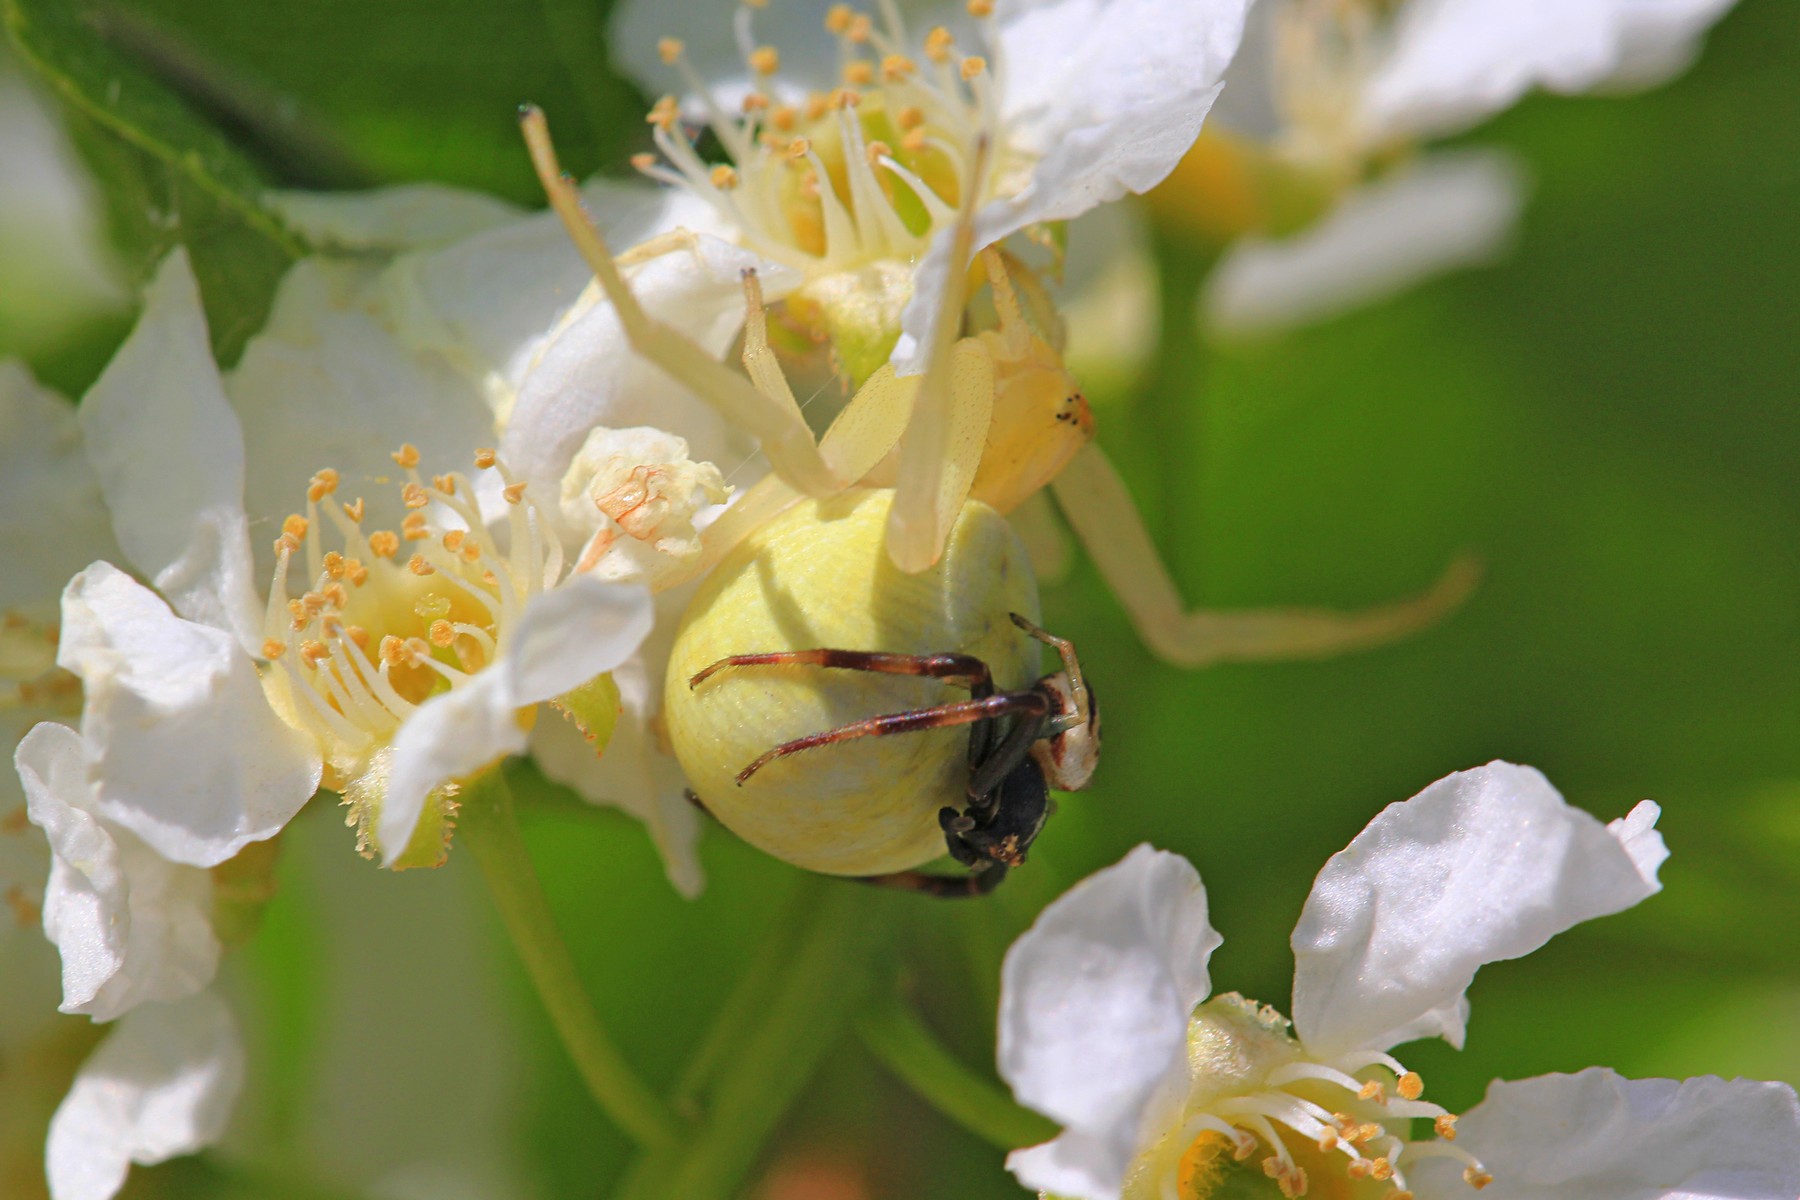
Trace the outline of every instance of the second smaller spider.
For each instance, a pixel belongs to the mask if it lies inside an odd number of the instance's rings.
[[[1020,691],[996,692],[988,666],[977,657],[956,653],[913,655],[825,648],[732,655],[711,664],[688,680],[692,688],[726,668],[785,665],[926,677],[968,688],[970,699],[873,717],[789,741],[765,752],[736,775],[740,786],[771,762],[800,752],[860,738],[970,725],[966,803],[960,808],[945,806],[937,813],[950,856],[972,871],[962,878],[912,870],[862,877],[862,881],[948,897],[986,894],[996,888],[1010,868],[1022,865],[1050,810],[1049,790],[1074,791],[1087,787],[1097,762],[1100,740],[1099,709],[1070,642],[1047,633],[1015,612],[1010,619],[1030,636],[1057,649],[1065,668]]]

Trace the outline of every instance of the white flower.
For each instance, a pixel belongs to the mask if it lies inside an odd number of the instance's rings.
[[[1605,1072],[1498,1085],[1464,1123],[1423,1097],[1423,1082],[1389,1052],[1404,1041],[1438,1035],[1460,1047],[1468,1008],[1464,993],[1481,964],[1525,955],[1577,922],[1626,909],[1660,889],[1654,875],[1666,855],[1649,801],[1609,826],[1568,805],[1535,770],[1496,763],[1449,777],[1381,813],[1319,875],[1292,938],[1296,967],[1291,1020],[1232,993],[1211,998],[1206,958],[1217,945],[1198,874],[1181,858],[1143,847],[1054,902],[1006,956],[998,1065],[1020,1100],[1067,1126],[1055,1141],[1013,1153],[1007,1164],[1026,1185],[1074,1200],[1211,1196],[1235,1180],[1285,1195],[1344,1194],[1360,1179],[1381,1194],[1448,1200],[1490,1184],[1496,1197],[1791,1198],[1800,1175],[1800,1111],[1790,1088],[1713,1080],[1628,1082]],[[1437,1138],[1413,1141],[1412,1123],[1432,1121]]]
[[[617,430],[599,427],[591,431],[562,482],[561,507],[564,520],[586,538],[576,569],[600,579],[641,584],[652,587],[701,553],[697,516],[724,503],[730,497],[718,468],[710,462],[693,462],[685,440],[656,428],[642,427]]]
[[[53,1200],[109,1200],[123,1185],[130,1163],[150,1165],[203,1148],[219,1140],[243,1080],[245,1062],[235,1023],[226,1005],[210,992],[202,992],[176,1004],[147,1004],[127,1014],[87,1060],[51,1121],[45,1164]]]
[[[1219,123],[1265,147],[1298,188],[1322,191],[1325,208],[1344,207],[1299,237],[1251,236],[1232,249],[1211,284],[1207,304],[1213,326],[1228,333],[1273,329],[1331,315],[1452,267],[1486,261],[1501,247],[1524,199],[1520,168],[1491,152],[1482,160],[1408,162],[1400,151],[1426,140],[1457,134],[1509,106],[1535,88],[1566,94],[1652,85],[1689,65],[1705,32],[1735,0],[1402,0],[1394,5],[1360,0],[1262,0],[1220,106]],[[1362,189],[1371,172],[1398,156],[1393,179]]]
[[[859,380],[885,359],[903,327],[894,362],[903,374],[919,372],[951,266],[951,217],[973,205],[977,249],[1035,224],[1064,220],[1160,182],[1194,141],[1241,35],[1246,0],[974,0],[966,17],[941,4],[881,5],[876,17],[843,6],[711,4],[712,13],[672,24],[667,5],[635,0],[620,7],[611,41],[628,71],[654,90],[672,83],[688,94],[684,104],[666,98],[652,115],[662,162],[644,161],[643,170],[709,201],[732,236],[759,256],[793,269],[797,279],[767,289],[822,308],[837,351]],[[709,165],[700,158],[681,121],[683,114],[707,121],[731,162]],[[969,172],[983,155],[987,164],[978,179]]]
[[[85,685],[82,733],[94,757],[98,812],[174,862],[207,867],[278,831],[322,781],[345,792],[385,862],[435,862],[443,855],[445,785],[523,747],[536,704],[568,695],[627,658],[647,630],[650,601],[641,590],[563,574],[561,546],[547,533],[538,507],[488,451],[475,458],[496,477],[506,520],[491,531],[474,506],[475,487],[458,472],[422,479],[410,444],[392,456],[405,481],[387,510],[405,518],[396,530],[364,531],[365,501],[333,498],[344,475],[318,465],[305,488],[305,513],[257,512],[273,531],[276,566],[265,604],[252,584],[243,441],[209,350],[197,293],[184,256],[177,251],[160,269],[139,324],[80,408],[84,436],[124,552],[170,603],[103,563],[88,569],[69,586],[60,659]],[[287,595],[290,561],[302,567],[307,583],[299,596]],[[310,453],[318,438],[295,437],[288,456]]]

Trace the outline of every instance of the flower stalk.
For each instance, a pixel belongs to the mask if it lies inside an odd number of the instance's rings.
[[[865,1048],[919,1097],[970,1132],[1004,1151],[1039,1143],[1055,1136],[1059,1128],[1052,1122],[1017,1105],[1002,1089],[977,1075],[948,1051],[913,1011],[897,997],[890,997],[861,1016],[855,1028]]]
[[[672,1145],[679,1139],[683,1127],[673,1112],[635,1073],[600,1020],[581,981],[568,947],[557,929],[548,901],[522,838],[510,790],[500,769],[490,769],[466,784],[459,816],[459,844],[466,846],[477,861],[510,938],[564,1046],[597,1104],[614,1123],[645,1148]]]

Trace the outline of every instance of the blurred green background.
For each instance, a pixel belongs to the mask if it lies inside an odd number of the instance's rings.
[[[1076,640],[1106,705],[1107,755],[1093,791],[1064,801],[1027,868],[981,905],[873,904],[906,990],[966,1063],[990,1073],[998,955],[1045,901],[1142,840],[1189,855],[1202,871],[1226,945],[1214,958],[1214,985],[1284,1005],[1292,961],[1285,941],[1315,871],[1377,810],[1451,771],[1500,757],[1537,766],[1573,801],[1607,820],[1652,796],[1672,852],[1662,896],[1479,976],[1467,1051],[1421,1045],[1407,1056],[1450,1108],[1474,1104],[1488,1079],[1607,1064],[1634,1075],[1741,1074],[1800,1083],[1800,446],[1800,29],[1787,0],[1746,0],[1712,35],[1696,70],[1665,90],[1631,99],[1534,99],[1469,138],[1511,147],[1529,164],[1536,186],[1514,258],[1288,338],[1232,347],[1171,347],[1140,388],[1095,397],[1103,444],[1125,470],[1189,598],[1217,606],[1372,603],[1421,588],[1457,549],[1477,549],[1489,572],[1474,600],[1443,627],[1402,645],[1327,663],[1175,671],[1149,657],[1087,565],[1044,594],[1046,624]],[[73,9],[47,0],[0,0],[7,26],[42,69],[117,204],[116,234],[139,273],[176,237],[195,242],[223,350],[242,343],[293,248],[234,208],[234,189],[444,180],[536,202],[512,113],[526,99],[550,110],[572,170],[617,170],[645,141],[641,97],[608,69],[603,4],[469,0],[151,0]],[[487,1118],[521,1148],[490,1195],[599,1196],[630,1158],[568,1068],[458,861],[434,878],[376,876],[325,811],[295,831],[360,871],[355,894],[411,914],[355,960],[369,1008],[329,1003],[334,927],[320,927],[321,886],[297,852],[263,935],[235,966],[257,1032],[244,1133],[209,1165],[137,1171],[133,1195],[410,1195],[368,1183],[430,1109],[323,1126],[304,1110],[341,1104],[320,1081],[321,1045],[354,1032],[388,1052],[350,1057],[342,1085],[379,1100],[400,1083],[507,1089]],[[600,1004],[648,1075],[672,1081],[731,983],[771,948],[773,931],[828,893],[714,830],[704,846],[710,887],[697,904],[677,899],[635,823],[569,806],[521,767],[532,845]],[[819,1025],[821,1063],[758,1162],[768,1200],[1018,1196],[998,1153],[920,1103],[828,1020]],[[126,326],[118,313],[30,352],[44,376],[79,393]],[[417,958],[444,969],[431,926],[452,923],[483,938],[438,995],[412,993]],[[413,1044],[360,1027],[391,1001],[419,1024]],[[491,1008],[426,1037],[475,993]],[[99,74],[128,80],[122,104],[93,94]],[[420,1066],[436,1050],[468,1070]],[[267,1179],[219,1164],[260,1162]],[[147,202],[180,218],[146,223]],[[435,1129],[449,1156],[458,1131]]]

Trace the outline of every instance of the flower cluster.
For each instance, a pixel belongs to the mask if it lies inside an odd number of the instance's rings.
[[[276,887],[276,854],[305,808],[344,807],[346,847],[389,869],[438,867],[453,853],[468,797],[527,752],[549,778],[642,820],[682,894],[699,892],[698,817],[660,712],[665,673],[697,579],[802,502],[765,430],[679,373],[689,355],[718,361],[741,339],[748,393],[780,410],[835,489],[894,487],[890,511],[930,509],[932,539],[874,564],[883,586],[929,599],[929,577],[969,496],[1043,527],[1047,486],[1156,651],[1179,664],[1334,653],[1398,637],[1442,617],[1472,586],[1460,569],[1419,599],[1358,613],[1217,614],[1185,610],[1115,469],[1091,446],[1094,418],[1064,359],[1062,320],[1081,288],[1056,286],[1071,221],[1144,191],[1230,241],[1205,300],[1215,327],[1245,329],[1311,316],[1494,249],[1519,209],[1519,173],[1493,154],[1411,155],[1541,88],[1569,93],[1669,77],[1731,0],[1259,0],[983,0],[957,6],[725,3],[668,31],[669,5],[625,0],[612,38],[627,70],[658,92],[634,184],[594,182],[578,192],[593,229],[432,184],[351,196],[273,195],[270,207],[317,251],[287,271],[264,326],[229,369],[217,362],[189,254],[177,248],[154,271],[136,325],[77,408],[0,361],[0,714],[19,782],[0,795],[0,888],[13,921],[0,935],[0,1088],[15,1063],[53,1063],[45,1171],[52,1200],[111,1200],[131,1170],[217,1144],[250,1069],[220,967]],[[1786,1086],[1737,1080],[1627,1080],[1606,1070],[1498,1084],[1466,1115],[1442,1107],[1396,1050],[1426,1036],[1461,1047],[1475,971],[1656,894],[1666,852],[1649,801],[1608,825],[1567,804],[1535,770],[1498,763],[1451,776],[1383,812],[1320,873],[1292,939],[1297,971],[1287,1011],[1212,988],[1207,961],[1220,942],[1195,868],[1144,846],[1051,904],[1005,958],[998,1068],[1018,1099],[1064,1131],[1007,1159],[1022,1184],[1063,1200],[1147,1200],[1603,1196],[1791,1200],[1800,1190],[1800,1103]],[[1048,807],[1038,741],[1099,725],[1085,690],[1072,726],[1038,692],[998,696],[958,646],[929,658],[868,646],[857,669],[961,682],[975,697],[934,711],[941,724],[1014,720],[997,742],[1017,755],[1035,807],[1005,861],[1021,860]],[[857,392],[817,444],[785,373],[821,363]],[[116,300],[107,268],[86,264],[88,304]],[[51,1009],[110,1028],[69,1040]],[[575,971],[554,954],[525,954],[533,972]],[[905,869],[877,880],[930,889],[933,878]],[[943,830],[966,834],[975,818],[945,809]]]

